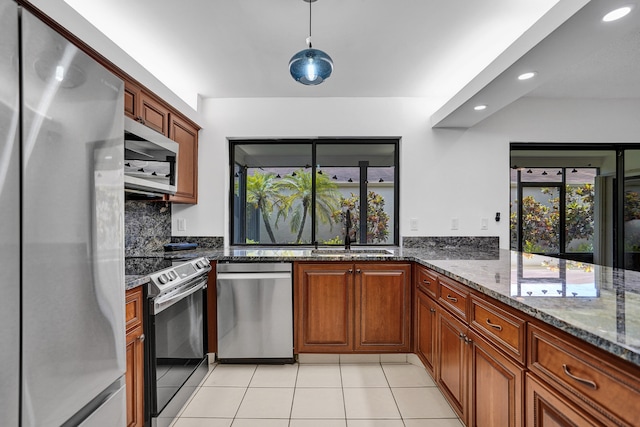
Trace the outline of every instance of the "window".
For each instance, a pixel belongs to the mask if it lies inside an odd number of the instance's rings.
[[[574,143],[511,143],[511,249],[527,252],[541,253],[567,259],[640,271],[640,144],[634,143],[611,144],[599,143],[580,144]]]
[[[288,245],[307,245],[317,242],[321,245],[340,245],[344,243],[346,213],[349,209],[352,219],[350,233],[352,243],[363,245],[397,245],[399,240],[397,219],[398,193],[398,139],[321,139],[317,140],[247,140],[230,142],[232,192],[231,197],[231,231],[233,244]],[[366,212],[363,222],[359,212]]]

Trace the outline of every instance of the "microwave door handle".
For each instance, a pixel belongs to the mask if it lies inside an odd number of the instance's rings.
[[[153,305],[154,309],[152,314],[156,315],[185,297],[190,295],[200,290],[205,288],[206,280],[197,283],[183,292],[165,297],[160,297],[155,300]]]

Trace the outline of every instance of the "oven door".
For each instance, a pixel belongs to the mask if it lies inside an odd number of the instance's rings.
[[[158,417],[172,399],[180,390],[206,357],[206,324],[205,320],[206,306],[206,275],[190,283],[187,290],[174,295],[170,302],[163,304],[156,298],[149,300],[148,343],[148,366],[149,410],[151,417]]]

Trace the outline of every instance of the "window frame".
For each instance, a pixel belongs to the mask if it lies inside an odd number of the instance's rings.
[[[229,210],[229,238],[231,246],[244,247],[300,247],[313,245],[317,240],[316,207],[316,192],[317,150],[318,146],[349,144],[382,144],[393,145],[394,151],[393,155],[394,167],[393,200],[394,204],[393,211],[393,223],[389,225],[389,231],[393,230],[393,241],[381,243],[369,243],[351,242],[355,246],[399,246],[400,238],[399,234],[400,176],[400,137],[343,137],[339,138],[319,137],[320,138],[264,139],[245,138],[229,139]],[[236,213],[235,189],[234,181],[237,167],[244,167],[235,160],[236,147],[240,145],[262,145],[270,145],[276,144],[295,145],[309,145],[311,151],[312,205],[310,217],[311,223],[311,242],[299,243],[273,243],[261,242],[257,244],[246,242],[246,208],[244,215],[240,207],[240,212]],[[367,194],[367,182],[360,182],[360,195],[365,194],[365,197],[360,197],[361,209],[364,204],[366,212]],[[243,224],[242,228],[245,232],[240,231],[240,237],[244,237],[240,243],[234,233],[236,226],[236,214]],[[246,186],[245,195],[239,199],[245,201],[244,206],[246,206]],[[361,223],[361,230],[364,226],[366,237],[366,222]]]

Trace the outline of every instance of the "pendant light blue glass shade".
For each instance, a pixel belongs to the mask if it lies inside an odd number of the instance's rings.
[[[297,53],[292,57],[289,63],[289,68],[291,76],[297,81],[305,85],[318,85],[331,76],[333,69],[333,62],[330,56],[318,49],[308,48]]]

